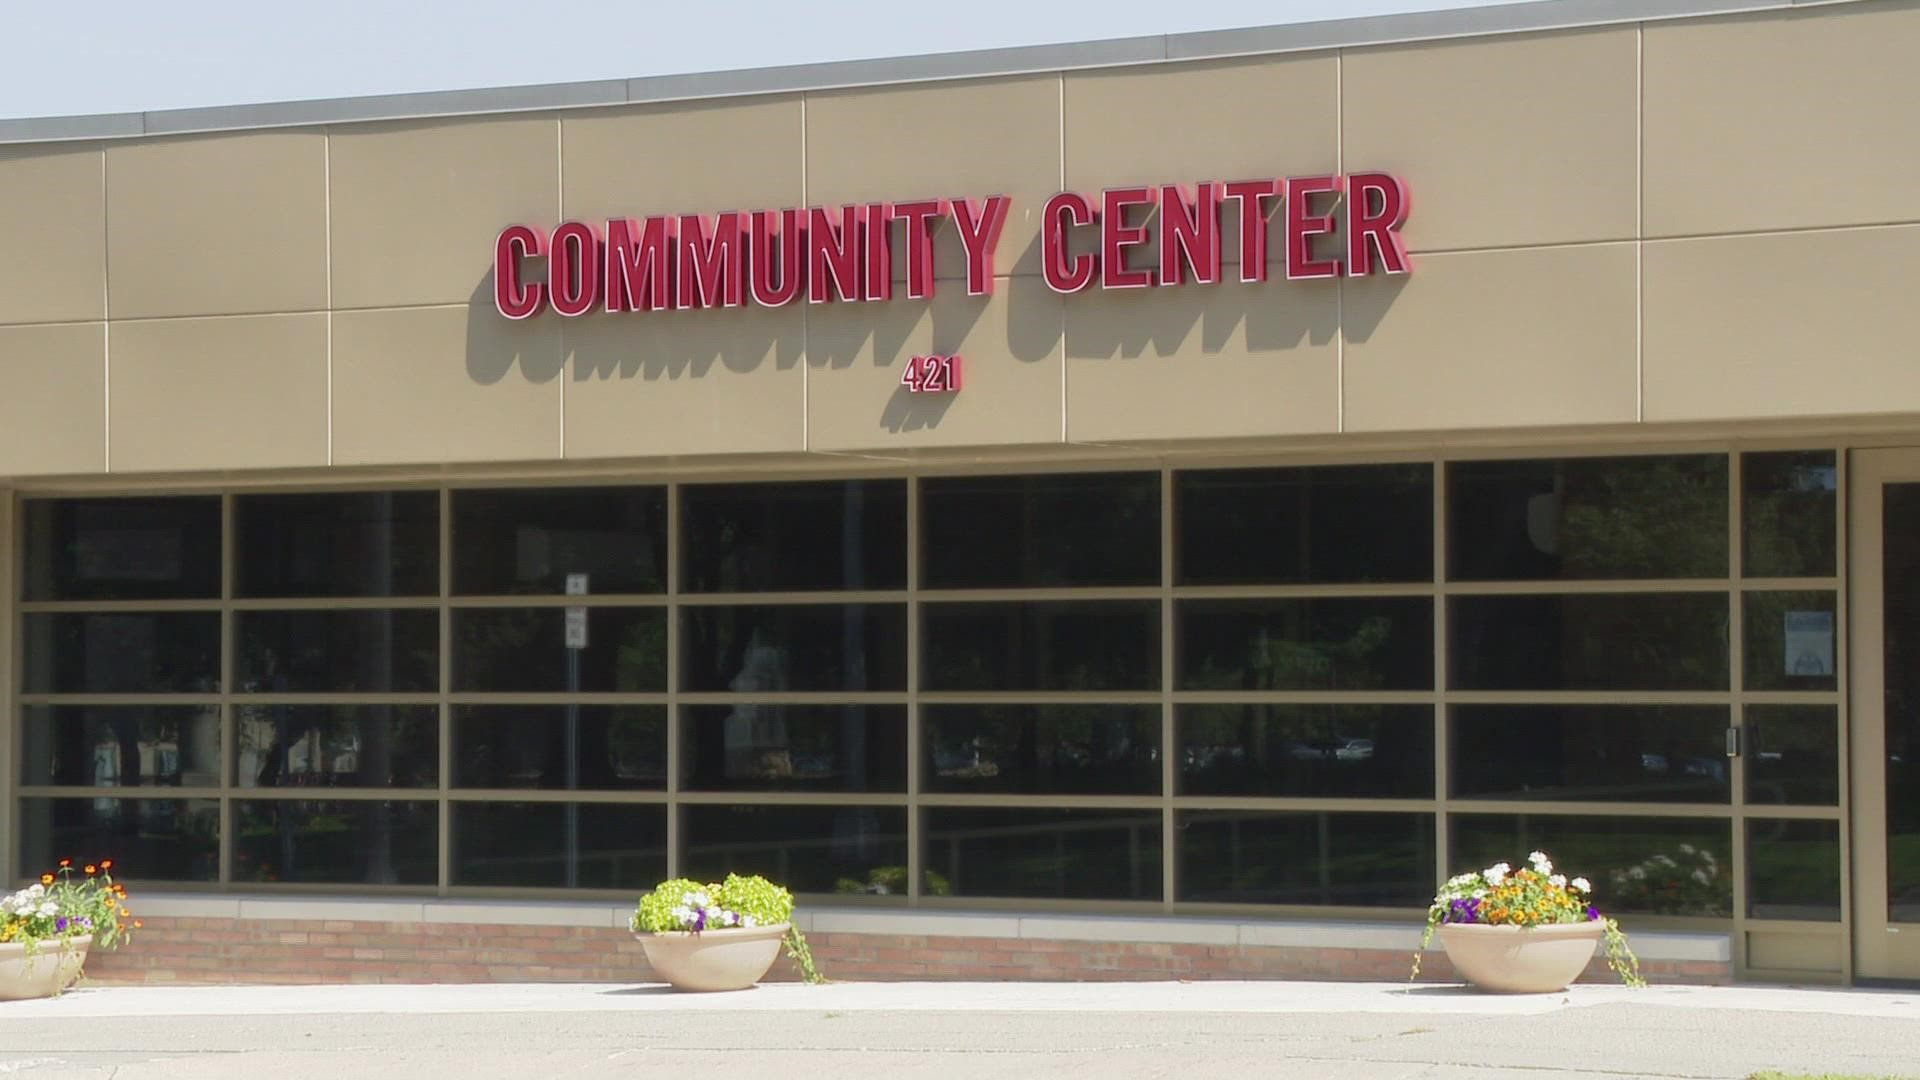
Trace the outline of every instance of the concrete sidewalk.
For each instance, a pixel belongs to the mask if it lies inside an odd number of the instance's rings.
[[[1742,1077],[1766,1068],[1920,1076],[1920,993],[1755,987],[1580,987],[1555,995],[1502,997],[1446,986],[1262,982],[1046,984],[908,983],[778,984],[730,995],[683,995],[657,986],[541,985],[123,988],[80,989],[58,999],[0,1004],[0,1076],[53,1080],[337,1079],[380,1070],[459,1071],[463,1077],[613,1076],[722,1067],[746,1076],[1076,1077],[1193,1076],[1200,1070],[1273,1077],[1448,1078]]]

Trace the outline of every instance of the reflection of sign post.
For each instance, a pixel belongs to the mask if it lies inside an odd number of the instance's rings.
[[[580,689],[580,655],[589,645],[587,609],[585,605],[570,605],[565,608],[563,634],[566,657],[568,695],[564,741],[566,783],[569,793],[579,790],[579,765],[578,696]],[[579,843],[578,804],[570,801],[565,808],[566,855],[565,882],[568,887],[578,887]],[[585,597],[588,593],[588,575],[584,573],[568,573],[565,579],[565,595]]]
[[[1830,612],[1789,611],[1784,614],[1785,672],[1789,677],[1831,677],[1834,673],[1834,615]]]

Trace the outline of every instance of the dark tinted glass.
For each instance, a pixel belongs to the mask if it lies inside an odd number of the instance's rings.
[[[244,800],[235,802],[234,882],[283,882],[431,886],[437,879],[438,809],[434,802],[368,801],[282,801]]]
[[[928,895],[943,896],[1110,900],[1161,900],[1163,824],[1158,810],[980,809],[934,808],[926,811],[927,845],[923,889]]]
[[[195,497],[28,500],[23,508],[24,600],[71,600],[215,598],[220,595],[221,531],[220,498],[211,496]]]
[[[1749,819],[1747,823],[1748,915],[1753,918],[1806,920],[1838,922],[1840,918],[1842,876],[1838,821]]]
[[[1884,754],[1889,919],[1897,922],[1920,923],[1920,665],[1914,662],[1920,655],[1920,483],[1887,483],[1883,489],[1882,551],[1883,555],[1882,618],[1884,674],[1883,745],[1866,747],[1869,753]]]
[[[78,863],[105,858],[114,860],[114,876],[132,886],[141,881],[209,882],[218,879],[219,803],[214,800],[87,798],[21,798],[18,803],[21,844],[19,874],[31,878],[53,870],[62,857]]]
[[[210,693],[219,691],[220,616],[216,613],[113,612],[56,614],[32,613],[22,615],[23,653],[22,691],[28,693]]]
[[[431,491],[241,496],[235,499],[236,588],[240,597],[430,596],[439,593],[439,493]]]
[[[1685,802],[1727,803],[1731,798],[1730,763],[1725,754],[1725,734],[1731,716],[1724,706],[1503,705],[1454,707],[1450,722],[1453,796],[1468,798],[1504,798],[1561,801]]]
[[[240,705],[235,707],[236,737],[236,783],[244,787],[432,787],[438,783],[438,708],[432,705]]]
[[[566,574],[588,573],[590,591],[595,594],[664,592],[666,537],[665,489],[608,486],[564,489],[465,490],[452,493],[454,592],[467,595],[558,594],[564,591]]]
[[[691,593],[725,592],[898,589],[906,584],[906,482],[895,480],[851,481],[688,486],[681,488],[682,588]]]
[[[1433,601],[1427,597],[1338,598],[1180,601],[1177,607],[1180,687],[1191,690],[1420,690],[1433,688]]]
[[[923,587],[948,588],[1157,585],[1160,580],[1160,501],[1158,473],[1094,474],[936,478],[921,481]]]
[[[1432,465],[1424,464],[1203,471],[1176,473],[1178,581],[1182,585],[1284,584],[1429,581],[1433,580]]]
[[[1188,811],[1178,814],[1179,900],[1200,902],[1382,907],[1419,907],[1430,901],[1434,890],[1434,818],[1428,814],[1382,813],[1274,813],[1239,811]]]
[[[906,813],[905,808],[862,806],[696,805],[683,807],[683,875],[705,881],[719,881],[728,873],[762,874],[800,893],[905,892],[888,884],[906,881]]]
[[[786,790],[791,791],[904,792],[907,786],[906,711],[904,706],[835,705],[807,706],[743,704],[732,706],[696,706],[682,709],[683,789],[706,791]]]
[[[693,606],[681,608],[682,689],[695,692],[860,691],[904,690],[906,686],[906,609],[905,604],[736,606]]]
[[[1744,592],[1744,680],[1748,690],[1836,690],[1836,597],[1831,591],[1762,592]]]
[[[1724,818],[1579,817],[1547,815],[1453,815],[1452,873],[1480,869],[1500,861],[1522,866],[1527,853],[1542,849],[1553,859],[1558,873],[1589,878],[1594,887],[1594,904],[1606,913],[1663,914],[1722,917],[1732,915],[1731,824]]]
[[[563,607],[500,609],[455,609],[452,613],[454,691],[488,692],[665,692],[667,681],[667,622],[664,608],[589,607],[588,612],[589,647],[578,651],[566,649]],[[570,653],[577,654],[577,672],[570,672]]]
[[[277,693],[300,692],[430,692],[439,688],[438,613],[431,610],[311,610],[307,611],[244,611],[234,614],[236,681],[243,692]]]
[[[667,709],[663,706],[580,705],[571,711],[564,705],[465,705],[454,707],[453,748],[454,785],[461,788],[659,790],[666,787]]]
[[[1638,594],[1458,596],[1449,599],[1451,687],[1472,690],[1728,690],[1728,596],[1723,593]]]
[[[35,706],[22,709],[20,782],[29,785],[117,786],[219,786],[221,740],[218,708],[211,706],[116,705],[112,706]]]
[[[933,603],[922,606],[923,687],[930,690],[977,691],[1091,691],[1158,690],[1160,683],[1160,607],[1156,601]]]
[[[1158,794],[1161,788],[1160,741],[1161,713],[1157,706],[1093,705],[925,705],[921,709],[925,763],[923,790],[940,792],[1044,794]]]
[[[1425,705],[1317,705],[1214,704],[1181,706],[1178,713],[1180,795],[1431,798],[1434,786],[1434,711]]]
[[[1783,706],[1753,705],[1745,709],[1747,746],[1742,756],[1747,778],[1746,800],[1749,804],[1834,805],[1839,804],[1837,708],[1832,706]]]
[[[577,803],[456,802],[452,804],[453,885],[531,888],[614,888],[635,892],[651,887],[668,875],[666,843],[667,808],[662,805],[624,805]]]
[[[1729,573],[1727,459],[1723,454],[1515,461],[1464,462],[1448,465],[1450,574],[1454,580],[1524,580],[1724,577]]]
[[[1743,573],[1750,577],[1833,576],[1836,572],[1837,490],[1836,458],[1832,450],[1776,453],[1749,453],[1742,456],[1743,520]]]

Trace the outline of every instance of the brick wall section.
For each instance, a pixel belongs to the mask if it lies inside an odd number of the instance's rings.
[[[639,942],[622,930],[542,926],[148,917],[132,945],[90,958],[86,974],[97,983],[218,984],[541,982],[645,983],[654,980]],[[824,933],[808,937],[818,965],[830,977],[844,981],[977,980],[1093,981],[1098,980],[1308,979],[1390,981],[1405,979],[1410,957],[1402,951],[1290,947],[1259,947]],[[1730,965],[1712,962],[1649,961],[1645,973],[1652,983],[1730,983]],[[1452,981],[1452,969],[1444,953],[1432,952],[1424,961],[1422,981]],[[1597,959],[1582,981],[1611,981],[1613,977]],[[769,977],[784,981],[798,976],[784,956]]]

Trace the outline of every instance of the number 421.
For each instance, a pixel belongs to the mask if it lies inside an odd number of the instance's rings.
[[[944,356],[913,356],[904,368],[900,381],[902,386],[912,393],[957,393],[962,387],[962,359],[956,355]]]

